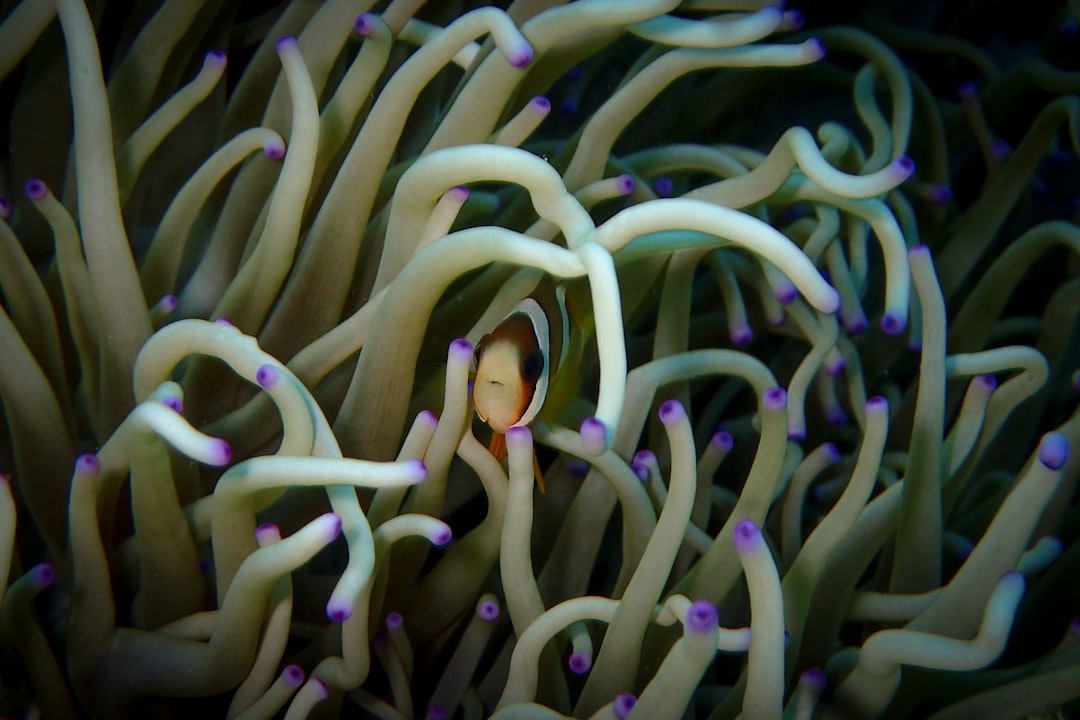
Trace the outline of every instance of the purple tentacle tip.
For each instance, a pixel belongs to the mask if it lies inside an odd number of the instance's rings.
[[[1058,470],[1062,468],[1068,459],[1069,453],[1069,443],[1065,436],[1057,432],[1049,432],[1043,436],[1038,449],[1038,454],[1040,462],[1051,470]]]
[[[300,687],[303,683],[305,678],[305,674],[302,668],[296,664],[292,664],[283,669],[281,676],[286,684],[294,688]]]
[[[183,399],[177,396],[170,396],[162,399],[162,404],[177,413],[182,413],[184,406]]]
[[[795,9],[785,12],[784,23],[784,29],[791,31],[796,31],[802,29],[805,25],[805,14],[800,10]],[[821,54],[825,54],[823,45],[820,50]]]
[[[608,439],[608,431],[603,421],[595,417],[587,417],[582,422],[580,428],[580,432],[585,450],[592,455],[598,455],[602,453],[607,449]]]
[[[283,142],[278,141],[274,141],[265,145],[263,149],[267,158],[273,161],[279,161],[284,157],[286,148]]]
[[[975,381],[979,383],[988,393],[992,393],[998,387],[998,381],[994,375],[986,374],[977,377]]]
[[[807,434],[806,427],[789,427],[787,436],[789,441],[799,442],[806,439]]]
[[[846,414],[842,409],[836,408],[829,408],[826,412],[826,422],[832,427],[840,427],[846,424],[848,418]]]
[[[636,704],[637,700],[636,696],[628,693],[624,693],[616,696],[612,706],[613,713],[618,720],[625,720],[633,709]]]
[[[721,452],[726,453],[732,449],[734,442],[733,436],[727,430],[717,430],[712,436],[710,440],[711,445],[717,450]]]
[[[506,57],[511,65],[517,68],[524,68],[530,65],[534,58],[534,53],[532,48],[528,45],[524,45],[521,49],[516,50]]]
[[[481,601],[477,607],[477,614],[483,621],[491,622],[497,619],[501,612],[499,604],[495,601],[490,599]]]
[[[655,453],[648,449],[642,449],[633,455],[633,461],[638,463],[645,464],[655,461],[656,458]]]
[[[742,552],[747,552],[753,550],[762,542],[762,538],[760,530],[755,522],[749,519],[746,519],[739,522],[734,529],[734,541],[737,551]]]
[[[892,166],[898,177],[905,179],[911,176],[915,170],[915,162],[910,156],[900,156],[893,161]]]
[[[843,373],[846,369],[847,360],[841,355],[838,354],[827,356],[824,362],[825,368],[828,374],[835,377]]]
[[[752,342],[754,335],[752,330],[747,326],[740,326],[731,328],[730,336],[732,344],[736,347],[744,347],[748,345]]]
[[[1075,638],[1080,638],[1080,615],[1075,615],[1070,619],[1067,630],[1068,634]]]
[[[31,200],[38,201],[43,199],[48,192],[47,186],[41,179],[30,179],[25,185],[25,193]]]
[[[821,60],[827,53],[826,47],[820,38],[814,37],[806,41],[807,49],[807,53],[812,60]]]
[[[999,139],[991,142],[990,152],[993,157],[999,158],[1003,158],[1009,154],[1012,150],[1010,144],[1003,140]]]
[[[998,579],[998,585],[1005,584],[1009,584],[1017,586],[1022,591],[1026,586],[1026,580],[1020,571],[1013,570],[1005,573]]]
[[[573,652],[568,659],[568,667],[573,674],[582,675],[588,673],[592,666],[592,658],[587,654],[579,652]]]
[[[844,324],[848,332],[852,334],[860,334],[864,332],[868,329],[868,323],[866,317],[860,314],[859,316],[851,319]]]
[[[825,687],[827,680],[825,672],[821,669],[816,667],[806,669],[800,674],[799,685],[816,692],[821,692]]]
[[[682,421],[686,416],[685,407],[677,400],[668,400],[661,405],[658,415],[661,421],[666,425],[668,425]]]
[[[886,312],[882,317],[880,325],[882,329],[887,335],[894,336],[898,335],[903,332],[906,326],[906,320],[901,314],[894,312]]]
[[[236,329],[236,326],[227,318],[223,317],[219,317],[214,320],[214,324],[223,327],[232,329]]]
[[[663,176],[657,178],[653,183],[653,188],[656,194],[660,197],[670,197],[674,191],[674,183],[671,177]]]
[[[33,584],[40,588],[45,588],[50,586],[55,580],[56,574],[54,568],[49,563],[39,563],[30,570],[31,577]]]
[[[281,540],[280,528],[276,525],[272,523],[264,523],[256,528],[255,535],[257,543],[261,546]]]
[[[228,464],[231,460],[232,456],[232,452],[230,444],[226,441],[222,439],[217,439],[214,447],[209,454],[208,462],[213,465],[218,466],[223,466]]]
[[[450,542],[453,537],[453,533],[449,526],[444,526],[436,529],[432,534],[430,540],[434,546],[444,546]]]
[[[628,174],[623,174],[616,177],[616,190],[621,195],[628,195],[633,192],[635,185],[634,178]]]
[[[977,87],[974,82],[968,81],[961,85],[958,90],[958,95],[961,99],[965,99],[973,97],[977,94]]]
[[[346,605],[332,601],[326,607],[326,615],[333,623],[342,623],[350,619],[352,615],[352,608]]]
[[[417,421],[429,426],[433,428],[437,426],[438,422],[438,417],[434,412],[424,409],[417,414]]]
[[[329,542],[335,539],[340,535],[342,528],[342,520],[336,513],[325,513],[319,520],[325,524],[326,534]]]
[[[514,442],[524,444],[531,442],[532,436],[531,431],[527,426],[521,425],[514,425],[507,429],[506,436],[506,441],[509,443]]]
[[[590,464],[582,460],[573,460],[568,463],[568,472],[574,477],[583,478],[587,476],[590,469]]]
[[[280,380],[281,374],[278,368],[270,364],[264,364],[257,369],[255,377],[257,384],[264,388],[271,388]]]
[[[100,469],[100,462],[96,455],[88,453],[79,456],[76,460],[76,470],[83,474],[96,474]]]
[[[227,57],[225,52],[217,49],[214,49],[207,52],[204,59],[205,62],[224,66],[227,62]]]
[[[865,409],[868,412],[887,413],[889,408],[888,400],[882,396],[873,396],[866,401]]]
[[[795,301],[798,297],[798,292],[794,285],[785,282],[779,285],[775,290],[776,297],[782,304],[786,305]]]
[[[649,477],[649,470],[644,464],[637,462],[631,462],[630,468],[641,482],[646,482]]]
[[[173,294],[166,294],[159,300],[158,305],[161,309],[167,312],[172,312],[178,305],[178,298]]]
[[[686,619],[686,626],[691,632],[700,633],[710,632],[717,627],[719,622],[717,607],[708,601],[700,600],[692,603],[687,612]]]
[[[451,342],[449,352],[451,358],[462,360],[468,360],[472,358],[473,354],[473,345],[467,338],[457,338]]]
[[[446,709],[440,705],[433,705],[428,709],[427,716],[427,720],[446,720],[447,716]]]
[[[297,41],[295,37],[291,35],[284,35],[275,42],[275,50],[280,53],[289,49],[297,47]]]
[[[831,442],[825,442],[822,446],[823,451],[830,463],[837,463],[841,458],[841,454],[836,445]]]
[[[550,112],[551,106],[550,100],[544,96],[535,96],[529,101],[529,106],[534,112],[541,113],[545,115]]]
[[[402,614],[398,612],[391,612],[386,617],[386,625],[388,629],[399,629],[403,627],[404,621]]]
[[[357,34],[361,36],[366,37],[375,31],[375,17],[369,13],[363,13],[357,17],[354,23],[354,29]]]
[[[937,184],[932,187],[930,195],[931,200],[935,203],[941,205],[949,203],[953,198],[953,192],[951,186],[944,184]]]
[[[915,245],[908,250],[908,255],[909,259],[924,256],[928,258],[931,256],[930,250],[927,245],[920,243]]]
[[[763,403],[767,409],[776,410],[784,409],[787,404],[787,393],[785,389],[777,386],[767,389],[763,396]]]
[[[12,209],[12,205],[10,201],[6,198],[0,196],[0,219],[6,219],[10,216]]]
[[[415,478],[417,482],[421,482],[427,478],[427,468],[425,463],[417,457],[409,460],[405,461],[407,466],[410,477]]]

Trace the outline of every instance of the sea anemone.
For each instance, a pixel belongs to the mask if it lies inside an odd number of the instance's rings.
[[[0,439],[0,715],[32,717],[728,718],[1021,717],[1080,712],[1080,508],[1078,504],[1080,255],[1078,6],[1003,8],[967,3],[909,11],[868,4],[845,18],[753,0],[518,0],[500,3],[26,0],[0,3],[0,92],[5,99],[0,198]],[[485,336],[516,317],[525,298],[543,319],[518,333],[559,334],[561,349],[530,356],[509,414],[488,426],[472,391]],[[505,351],[491,383],[515,383],[517,354]]]

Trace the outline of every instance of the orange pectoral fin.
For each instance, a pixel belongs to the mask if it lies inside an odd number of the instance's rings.
[[[491,440],[488,447],[489,451],[494,456],[496,460],[501,461],[507,457],[507,450],[505,437],[502,433],[493,432]]]
[[[507,451],[505,435],[498,433],[493,433],[488,448],[489,452],[500,462],[507,458]],[[542,473],[538,463],[538,460],[534,452],[533,457],[533,467],[535,480],[539,490],[542,494],[546,493],[546,488]]]
[[[538,463],[538,459],[534,452],[533,459],[533,465],[535,481],[541,494],[545,494],[546,492],[545,484],[542,472]]]

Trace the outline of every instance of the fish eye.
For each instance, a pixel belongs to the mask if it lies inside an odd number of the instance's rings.
[[[538,379],[544,368],[544,359],[541,353],[535,352],[529,355],[523,360],[521,372],[523,380],[527,382],[534,382]]]

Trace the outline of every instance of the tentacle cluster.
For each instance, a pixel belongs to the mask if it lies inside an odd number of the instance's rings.
[[[1016,717],[1080,712],[1078,539],[1080,300],[1077,184],[1080,117],[1076,2],[1055,11],[955,2],[913,22],[892,6],[841,19],[756,1],[670,0],[483,3],[349,0],[263,4],[202,0],[141,3],[24,0],[0,4],[0,90],[5,98],[0,173],[0,715],[35,717],[352,717],[353,707],[381,718],[605,718]],[[508,428],[505,462],[486,449],[491,432],[471,406],[475,344],[527,296],[557,295],[566,361],[545,375],[547,402],[531,425]]]

